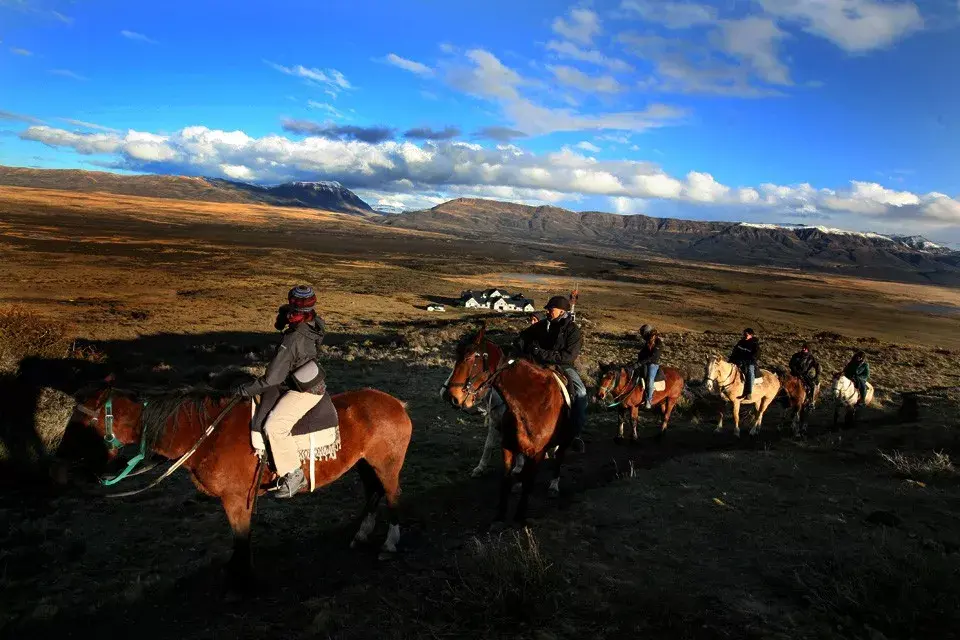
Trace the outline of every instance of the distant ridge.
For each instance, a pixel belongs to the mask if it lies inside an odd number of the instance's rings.
[[[50,170],[0,166],[0,186],[26,187],[88,192],[102,192],[124,195],[216,202],[229,202],[310,208],[368,216],[378,215],[366,202],[337,182],[293,182],[270,187],[265,187],[221,179],[180,176],[152,175],[123,175],[106,172],[78,170]]]
[[[920,236],[889,236],[816,226],[699,221],[597,212],[576,212],[552,206],[532,206],[482,199],[458,198],[425,210],[386,216],[380,220],[380,224],[443,233],[463,238],[496,242],[537,243],[627,251],[671,258],[747,266],[764,265],[853,275],[908,282],[960,285],[960,253],[935,244]]]

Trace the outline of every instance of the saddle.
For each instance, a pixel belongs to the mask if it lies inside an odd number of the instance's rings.
[[[569,379],[562,369],[558,365],[552,364],[547,365],[542,366],[555,376],[554,377],[561,389],[565,404],[568,409],[572,406],[572,400],[569,391]]]

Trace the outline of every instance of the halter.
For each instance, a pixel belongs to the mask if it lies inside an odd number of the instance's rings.
[[[506,360],[506,365],[499,365],[492,370],[488,371],[487,366],[489,359],[489,354],[485,345],[483,351],[475,351],[473,355],[482,359],[481,370],[474,374],[473,371],[477,364],[474,360],[469,371],[467,380],[462,383],[451,383],[448,381],[442,385],[442,389],[447,390],[457,387],[462,387],[467,397],[472,397],[476,401],[479,397],[480,393],[492,385],[493,381],[505,370],[514,364],[515,360]],[[485,373],[490,373],[489,377],[475,388],[473,386],[477,379]]]
[[[617,372],[609,387],[603,385],[598,391],[598,396],[602,398],[616,387],[623,373],[623,367],[617,369]],[[633,383],[626,392],[615,398],[615,402],[611,404],[606,405],[606,408],[612,408],[622,403],[637,387],[636,382],[631,380]]]
[[[104,435],[103,440],[110,451],[118,451],[125,445],[116,436],[113,430],[115,418],[113,412],[113,401],[112,397],[114,390],[112,386],[108,391],[106,399],[103,405],[104,417]],[[117,475],[111,478],[103,477],[99,479],[100,483],[105,486],[112,486],[129,475],[146,457],[146,432],[141,427],[141,440],[138,454],[129,460],[126,467]],[[78,405],[77,410],[90,417],[92,423],[98,422],[99,409],[91,410],[82,405]],[[141,407],[146,408],[148,403],[144,400]]]

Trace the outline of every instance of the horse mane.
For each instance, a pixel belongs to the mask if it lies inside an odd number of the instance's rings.
[[[209,401],[215,401],[229,395],[221,391],[203,388],[139,394],[140,402],[146,403],[141,414],[142,437],[146,442],[147,451],[152,450],[169,428],[171,433],[175,433],[181,426],[182,421],[194,416],[203,424],[213,419],[205,405]]]

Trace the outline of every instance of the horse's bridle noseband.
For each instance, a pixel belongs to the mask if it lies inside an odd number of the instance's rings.
[[[487,365],[489,361],[489,353],[485,344],[483,351],[476,351],[473,353],[475,360],[478,356],[482,361],[480,371],[474,374],[473,372],[476,365],[476,360],[472,363],[466,381],[462,383],[450,383],[449,381],[442,385],[442,389],[446,390],[462,387],[467,397],[472,397],[476,401],[479,397],[481,393],[491,386],[496,377],[514,363],[514,360],[508,358],[505,365],[499,365],[493,369],[488,371]],[[489,377],[477,386],[474,387],[475,382],[485,373],[490,373]]]
[[[610,386],[601,386],[598,390],[597,394],[598,398],[603,399],[605,398],[606,394],[615,389],[621,377],[624,372],[623,367],[618,367]],[[607,408],[612,408],[622,403],[637,387],[636,381],[631,380],[633,383],[626,392],[615,398],[612,404],[607,405]]]
[[[113,404],[112,400],[113,388],[111,387],[107,392],[106,399],[102,405],[98,405],[96,409],[92,410],[81,404],[77,405],[76,410],[89,417],[95,425],[98,421],[98,415],[102,407],[104,414],[104,435],[103,439],[107,446],[113,451],[118,450],[124,446],[122,442],[115,436],[113,429],[114,425]]]

